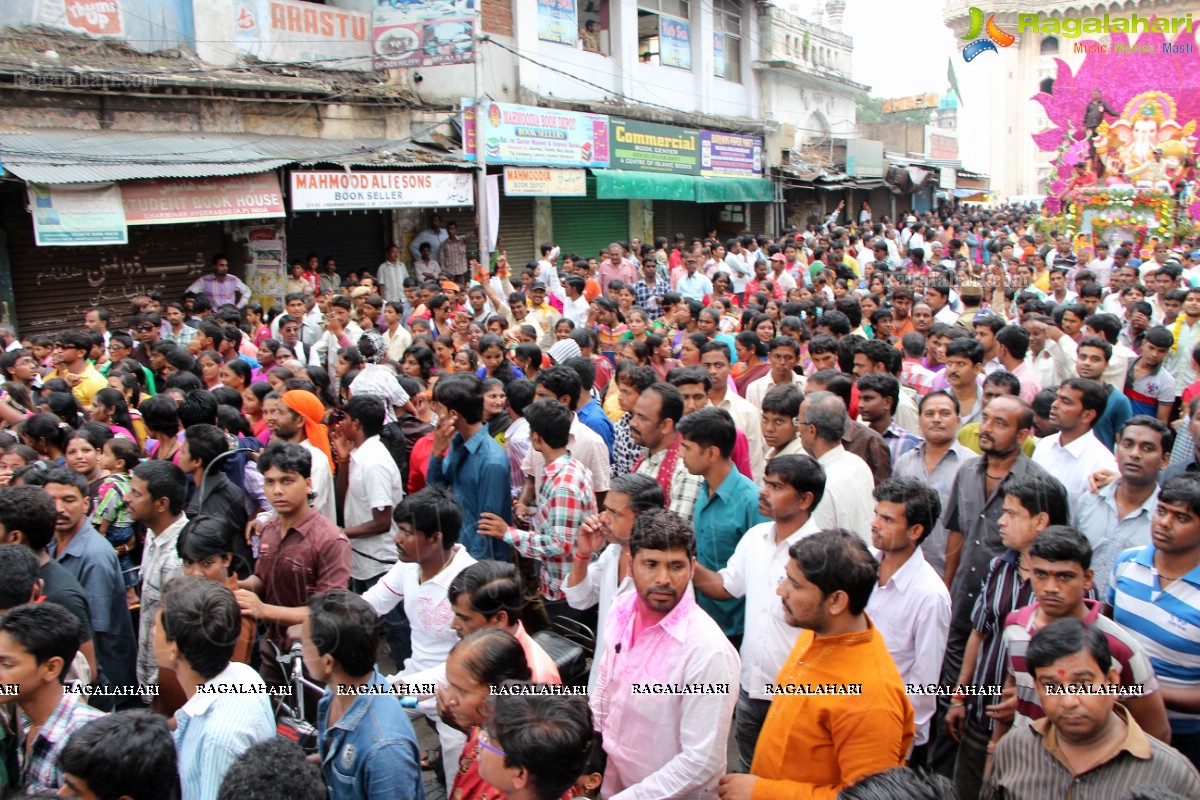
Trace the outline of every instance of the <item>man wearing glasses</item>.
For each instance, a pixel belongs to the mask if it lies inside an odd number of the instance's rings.
[[[161,318],[157,312],[147,311],[133,317],[131,321],[131,333],[140,345],[134,349],[131,357],[145,367],[153,369],[150,359],[151,348],[161,339]]]
[[[92,344],[92,337],[83,331],[72,331],[64,334],[55,341],[52,358],[56,371],[56,376],[66,381],[77,401],[84,407],[90,407],[96,392],[107,387],[107,381],[86,358]]]

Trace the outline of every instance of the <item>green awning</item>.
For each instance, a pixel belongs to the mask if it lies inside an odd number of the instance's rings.
[[[696,198],[698,179],[694,176],[620,170],[593,170],[596,177],[596,199],[616,199],[677,200],[694,202]]]
[[[696,202],[706,203],[711,202],[772,202],[774,198],[774,190],[771,180],[764,178],[713,177],[700,179],[696,184]]]

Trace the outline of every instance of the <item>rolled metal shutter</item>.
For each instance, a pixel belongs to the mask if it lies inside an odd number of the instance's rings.
[[[655,237],[664,237],[673,244],[676,233],[682,233],[688,239],[704,236],[708,211],[705,205],[678,201],[653,201],[653,225]]]
[[[296,258],[303,259],[309,252],[315,252],[323,262],[328,257],[335,257],[338,271],[342,276],[365,269],[374,274],[379,264],[383,262],[388,241],[388,211],[323,211],[319,212],[290,212],[286,222],[285,254],[288,259]],[[407,263],[410,254],[401,253],[401,258]]]
[[[510,265],[518,272],[527,262],[539,260],[538,247],[540,243],[535,241],[534,212],[534,199],[530,197],[501,197],[500,205],[499,233],[503,240],[500,249],[507,252]]]
[[[595,193],[595,179],[589,175],[587,182],[587,197],[556,197],[552,199],[552,232],[554,243],[560,247],[563,256],[574,253],[586,258],[593,257],[615,241],[628,240],[629,214],[629,204],[627,200],[597,200]]]
[[[110,310],[109,330],[126,329],[130,313],[129,299],[138,294],[159,294],[164,303],[177,301],[188,286],[207,270],[212,256],[226,246],[221,222],[129,226],[127,245],[105,246],[40,247],[35,244],[32,217],[25,208],[25,184],[12,182],[0,194],[0,202],[12,273],[16,321],[20,335],[56,334],[66,330],[82,329],[84,313],[95,306]],[[228,251],[234,274],[241,276],[236,252]]]

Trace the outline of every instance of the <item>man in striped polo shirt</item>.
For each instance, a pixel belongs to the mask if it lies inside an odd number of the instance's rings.
[[[1145,652],[1129,632],[1101,614],[1101,602],[1085,597],[1092,583],[1091,547],[1086,537],[1078,530],[1065,526],[1051,526],[1037,536],[1029,551],[1030,580],[1037,601],[1008,615],[1002,639],[1008,656],[1005,689],[1016,687],[1016,715],[1012,722],[997,719],[992,736],[992,748],[1013,725],[1024,726],[1045,716],[1033,677],[1027,671],[1026,654],[1032,635],[1056,619],[1077,618],[1105,634],[1121,686],[1131,690],[1121,697],[1121,702],[1146,733],[1165,742],[1170,742],[1170,728],[1158,683]]]
[[[1172,744],[1195,764],[1200,765],[1200,592],[1200,478],[1188,472],[1167,480],[1160,490],[1157,507],[1151,523],[1151,545],[1125,551],[1117,559],[1107,597],[1106,614],[1131,632],[1147,653],[1160,683],[1172,730]]]
[[[1034,680],[1046,717],[1009,733],[996,746],[993,765],[984,782],[980,800],[1042,800],[1046,798],[1085,797],[1091,800],[1124,800],[1135,787],[1156,785],[1185,797],[1200,797],[1200,773],[1176,750],[1143,732],[1128,710],[1117,703],[1117,695],[1111,692],[1120,679],[1105,636],[1097,626],[1088,626],[1078,619],[1060,619],[1049,624],[1032,637],[1026,656],[1026,665]]]

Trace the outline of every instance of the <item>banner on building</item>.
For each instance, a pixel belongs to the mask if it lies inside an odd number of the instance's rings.
[[[696,175],[700,174],[700,131],[657,124],[615,119],[611,124],[611,168],[618,169]]]
[[[494,163],[603,168],[609,166],[609,117],[601,115],[492,102],[485,105],[483,114],[477,114],[472,102],[464,99],[464,158],[469,161],[477,160],[477,146],[482,142],[488,162]]]
[[[537,0],[538,18],[538,38],[542,41],[574,46],[579,38],[575,0]]]
[[[240,229],[240,238],[244,243],[245,281],[253,293],[253,298],[265,308],[275,305],[282,306],[287,282],[285,239],[285,229],[281,223],[255,226],[245,226]]]
[[[423,207],[474,206],[473,176],[468,172],[427,172],[405,171],[373,172],[317,171],[295,171],[290,174],[292,211],[311,211],[353,209],[387,209]]]
[[[29,183],[28,198],[33,217],[36,244],[40,246],[81,246],[125,244],[128,239],[120,188],[116,183],[55,185]]]
[[[690,26],[688,22],[667,17],[660,15],[660,48],[659,59],[661,65],[686,70],[691,70],[691,57]]]
[[[582,169],[559,169],[528,167],[504,167],[504,187],[506,196],[586,196],[586,171]]]
[[[367,71],[372,70],[371,17],[365,13],[298,0],[234,0],[232,12],[233,38],[237,52],[271,63],[311,62],[318,68]]]
[[[285,217],[285,210],[277,176],[272,172],[251,175],[186,179],[162,179],[128,182],[120,186],[126,224],[139,225]]]
[[[99,36],[111,36],[120,37],[124,35],[120,0],[46,0],[38,4],[43,15],[57,16],[53,13],[61,8],[61,18],[55,20],[55,25],[65,25],[69,29],[81,33]]]
[[[726,78],[726,47],[725,34],[718,32],[713,34],[714,76],[722,78]]]
[[[375,69],[409,68],[471,63],[474,57],[475,0],[441,0],[435,3],[425,2],[401,2],[397,0],[384,0],[376,3],[373,14],[374,63]]]
[[[761,175],[763,167],[763,139],[758,137],[721,132],[701,131],[701,176],[719,176],[748,177]]]

